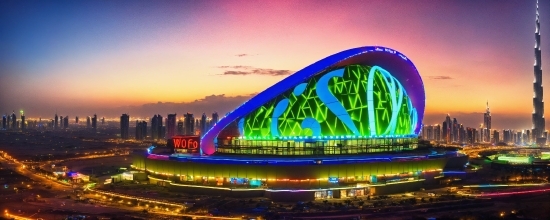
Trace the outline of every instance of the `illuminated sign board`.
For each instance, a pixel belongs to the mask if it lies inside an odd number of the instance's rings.
[[[168,143],[174,150],[174,152],[179,153],[196,153],[199,151],[200,147],[200,137],[198,136],[174,136]]]
[[[329,177],[328,180],[328,182],[333,183],[338,183],[339,180],[338,177]]]

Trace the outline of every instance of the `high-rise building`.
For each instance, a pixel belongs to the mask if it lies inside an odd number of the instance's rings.
[[[535,49],[534,80],[533,84],[534,92],[533,103],[534,111],[532,116],[533,126],[533,135],[537,144],[545,144],[545,139],[544,135],[545,129],[544,106],[543,97],[542,74],[541,59],[540,24],[539,19],[538,0],[537,0],[536,7],[536,21],[535,44]]]
[[[16,130],[18,128],[16,118],[16,117],[14,110],[11,117],[12,121],[12,125],[10,126],[12,126],[12,130]]]
[[[423,125],[422,128],[422,133],[421,131],[422,137],[425,140],[433,140],[432,131],[433,133],[433,127],[429,125]]]
[[[136,132],[135,139],[138,140],[144,140],[146,138],[147,134],[147,122],[145,121],[140,121],[142,122],[136,121]]]
[[[503,137],[502,142],[507,143],[511,143],[515,142],[513,140],[514,132],[513,134],[512,130],[503,130]]]
[[[217,112],[214,112],[212,115],[211,121],[211,125],[210,127],[214,126],[219,120],[219,116]]]
[[[184,116],[185,128],[185,135],[194,135],[194,126],[195,120],[193,116],[194,115],[190,113],[186,113]]]
[[[459,127],[460,125],[458,123],[456,118],[453,118],[453,120],[451,134],[452,139],[451,142],[457,142],[459,139]]]
[[[129,120],[130,118],[128,114],[122,114],[122,116],[120,118],[121,136],[121,139],[123,139],[125,140],[129,138]]]
[[[64,120],[63,116],[60,116],[59,119],[59,128],[63,128],[64,126],[63,127]]]
[[[11,129],[11,124],[10,126],[11,122],[11,115],[7,114],[7,125],[6,129],[9,129],[7,130]]]
[[[78,124],[79,122],[79,118],[77,115],[75,118],[75,124]]]
[[[515,143],[518,145],[522,145],[523,143],[523,133],[520,131],[519,130],[516,134],[516,139]]]
[[[476,130],[475,128],[467,127],[466,130],[467,134],[466,143],[470,144],[474,144],[475,142],[475,136]]]
[[[177,118],[175,113],[173,114],[168,114],[166,122],[166,138],[171,138],[176,135],[176,120]]]
[[[102,117],[101,122],[102,125],[106,124],[105,123],[105,119],[106,118]]]
[[[441,141],[441,125],[437,124],[438,125],[435,125],[433,130],[434,138],[435,141]]]
[[[95,132],[97,129],[97,116],[95,113],[92,119],[92,128]]]
[[[56,112],[54,119],[54,129],[57,129],[58,127],[58,119],[59,119],[57,114]]]
[[[64,120],[63,121],[63,127],[64,129],[68,129],[69,123],[69,116],[65,116]]]
[[[2,127],[4,130],[7,129],[7,119],[6,115],[3,115],[2,122]]]
[[[151,120],[151,124],[152,136],[151,134],[152,139],[156,140],[164,138],[163,125],[163,118],[159,113],[158,115],[154,115],[152,119]]]
[[[200,134],[201,136],[205,134],[207,130],[207,117],[205,113],[203,113],[202,117],[201,115],[200,126]]]
[[[87,116],[87,127],[88,129],[91,128],[91,117],[89,116]]]
[[[492,143],[493,143],[495,144],[500,142],[499,133],[497,130],[493,130],[493,134]]]
[[[21,130],[26,130],[26,124],[24,112],[22,110],[20,111],[21,125]]]
[[[488,102],[487,100],[486,108],[486,112],[484,114],[484,125],[483,123],[484,128],[491,129],[491,115],[488,103]]]
[[[453,122],[452,122],[449,114],[448,113],[445,120],[442,124],[442,136],[444,142],[449,143],[452,141],[453,127]]]
[[[180,135],[184,135],[185,133],[184,126],[184,122],[180,120],[179,120],[177,124],[177,134]]]

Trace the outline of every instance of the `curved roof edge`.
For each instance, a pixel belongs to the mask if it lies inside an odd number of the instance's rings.
[[[357,61],[355,58],[359,55],[366,54],[379,54],[384,56],[373,56],[376,57],[382,57],[374,60],[380,60],[385,61],[386,65],[381,65],[390,71],[390,73],[395,74],[390,70],[394,67],[401,70],[405,70],[405,73],[395,76],[403,85],[408,93],[410,93],[411,100],[418,113],[418,122],[414,132],[418,134],[420,130],[424,113],[425,103],[425,95],[422,80],[415,66],[406,56],[395,50],[389,48],[378,46],[365,46],[346,50],[332,55],[318,61],[287,77],[281,81],[263,91],[241,105],[223,117],[209,130],[202,136],[200,145],[201,153],[209,155],[215,153],[215,145],[214,140],[221,131],[232,122],[248,114],[289,89],[294,87],[315,75],[329,68],[351,64],[362,63],[360,57]],[[404,76],[413,77],[402,81]],[[403,62],[393,63],[400,60]]]

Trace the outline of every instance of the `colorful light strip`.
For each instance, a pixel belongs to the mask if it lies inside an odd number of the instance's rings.
[[[548,184],[546,183],[537,183],[539,184],[533,183],[528,183],[524,184],[494,184],[476,185],[465,185],[462,187],[467,188],[488,188],[505,187],[513,187],[532,186],[543,186]]]

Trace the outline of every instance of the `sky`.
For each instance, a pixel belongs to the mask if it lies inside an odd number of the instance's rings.
[[[0,0],[0,114],[23,110],[28,117],[52,118],[54,114],[83,117],[96,114],[101,117],[118,117],[124,112],[133,117],[150,117],[154,114],[177,113],[179,117],[188,111],[197,114],[230,111],[257,93],[316,61],[343,50],[364,46],[383,46],[395,49],[410,58],[423,78],[426,92],[425,124],[442,123],[447,113],[466,126],[479,126],[488,100],[492,112],[493,127],[503,129],[531,129],[536,4],[534,0],[488,0],[472,1],[456,0],[436,1],[428,0],[406,1],[399,0],[339,1],[306,0],[286,1],[223,0],[187,1],[20,1]],[[539,5],[541,26],[543,85],[550,85],[550,77],[545,67],[550,65],[550,1],[541,1]],[[550,97],[548,88],[544,97]]]

